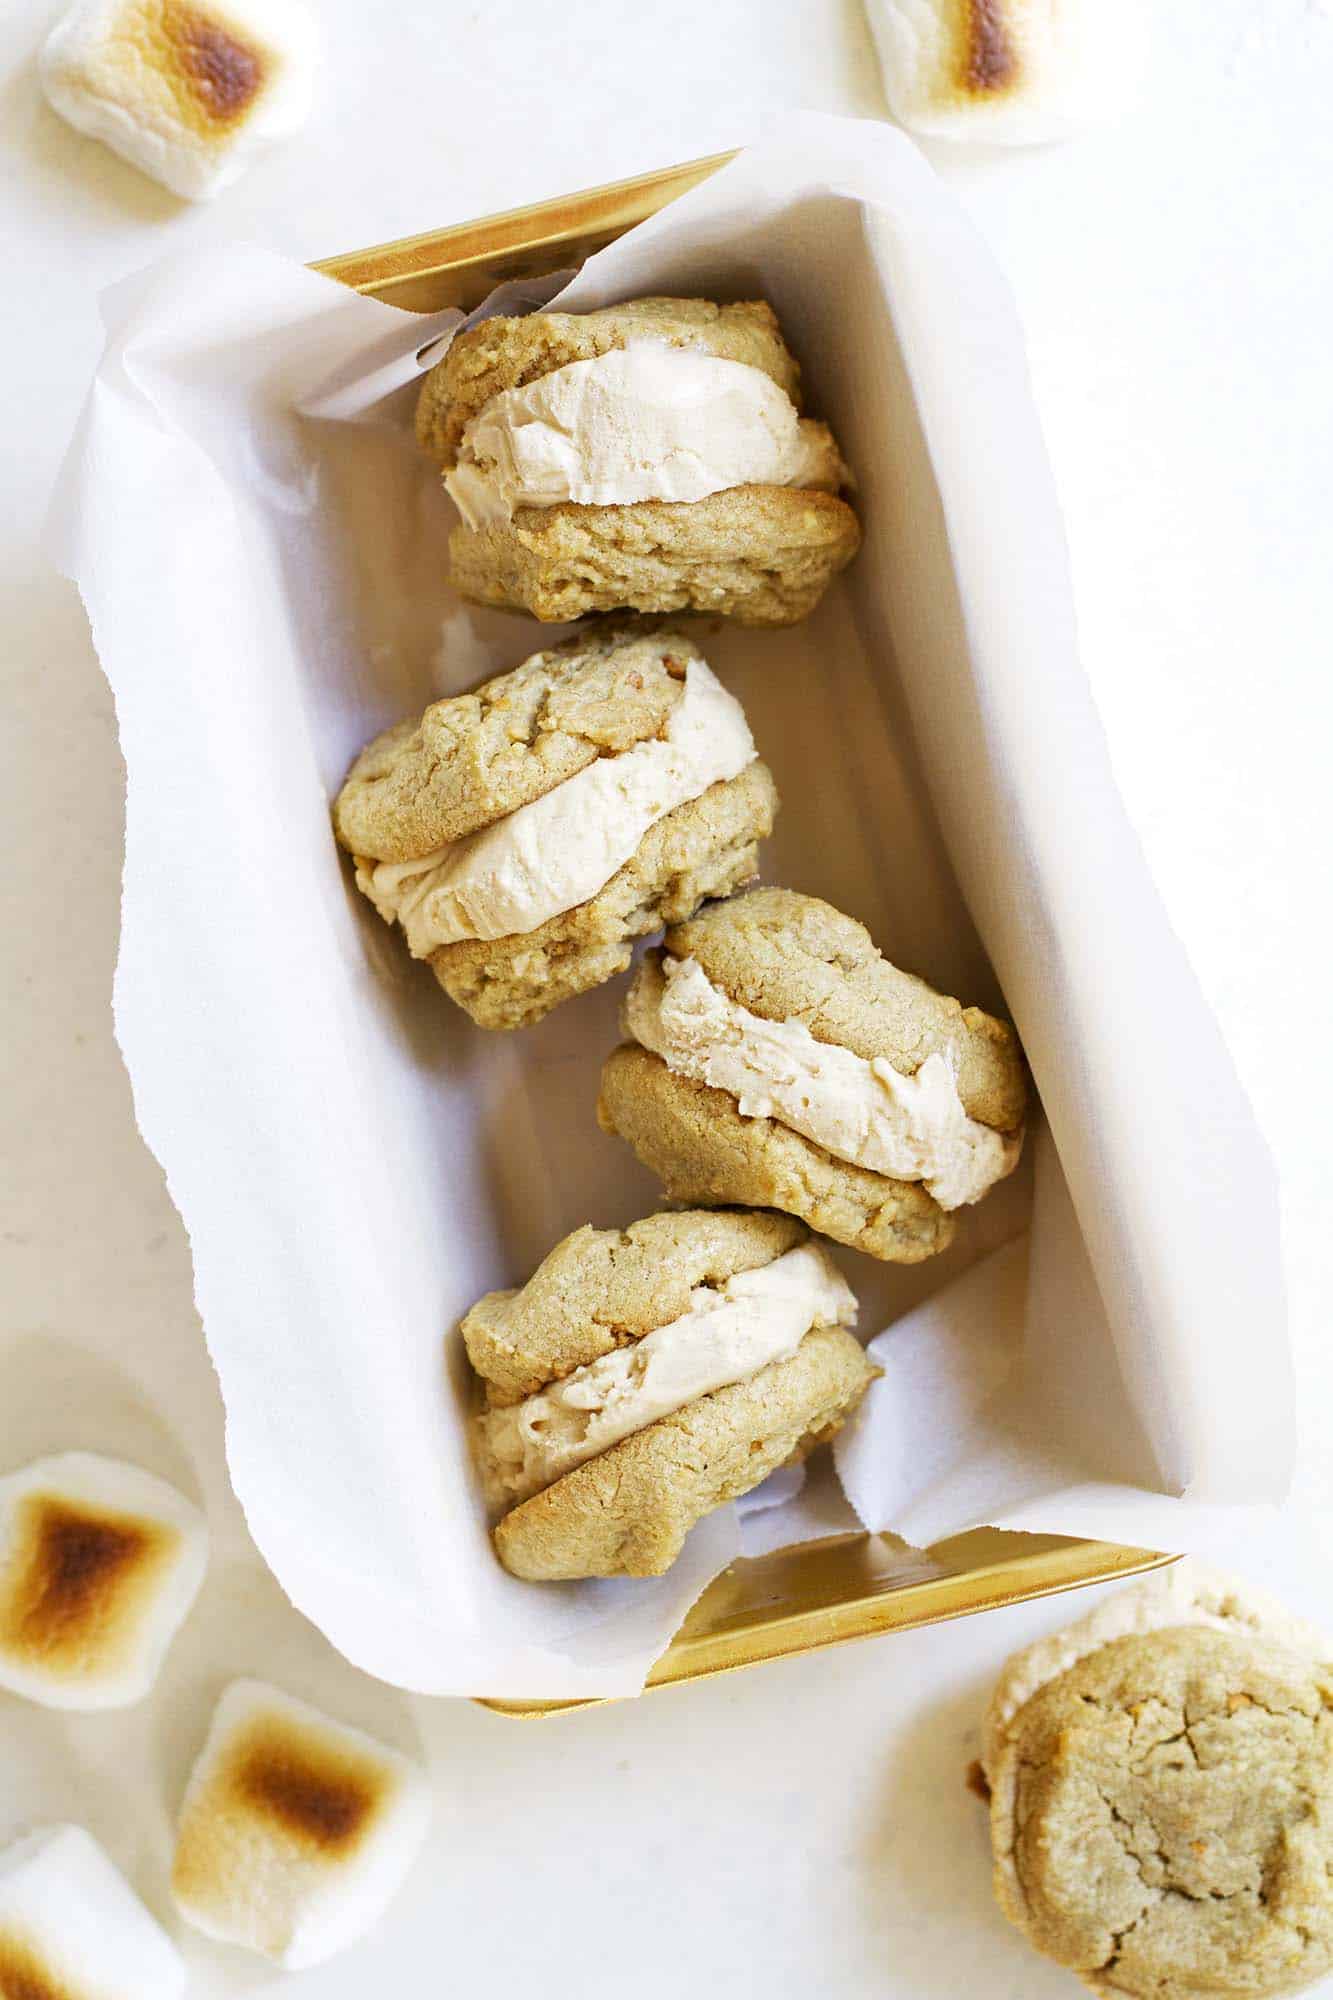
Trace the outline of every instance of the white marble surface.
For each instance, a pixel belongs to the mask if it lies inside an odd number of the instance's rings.
[[[5,869],[0,1413],[8,1456],[95,1438],[107,1406],[133,1407],[194,1466],[220,1544],[212,1596],[170,1682],[180,1700],[198,1700],[226,1669],[226,1607],[235,1592],[271,1605],[274,1677],[297,1684],[322,1648],[259,1572],[225,1483],[219,1402],[193,1313],[185,1236],[140,1140],[110,1027],[122,794],[114,718],[74,596],[44,566],[36,541],[52,477],[98,348],[97,290],[173,246],[248,237],[305,257],[353,247],[716,149],[792,104],[878,116],[883,102],[856,0],[684,0],[669,9],[611,9],[604,0],[373,9],[325,0],[330,60],[309,134],[208,209],[187,210],[57,122],[37,98],[31,59],[52,10],[15,0],[0,21],[0,205],[7,257],[0,563],[7,725],[1,742]],[[1161,24],[1144,106],[1106,135],[1018,158],[936,154],[1011,271],[1031,338],[1034,377],[1068,516],[1086,653],[1120,775],[1171,911],[1210,991],[1282,1167],[1294,1335],[1312,1355],[1327,1346],[1328,899],[1333,381],[1330,377],[1333,12],[1325,0],[1179,0]],[[1052,2000],[1073,1984],[1031,1960],[990,1908],[981,1817],[960,1783],[988,1679],[1005,1650],[1065,1615],[1047,1603],[546,1724],[513,1724],[460,1702],[416,1708],[441,1798],[436,1839],[388,1924],[339,1964],[302,1977],[312,2000],[352,2000],[370,1981],[414,1995],[469,1987],[584,1995],[810,1991],[932,2000],[968,1990]],[[18,1755],[50,1771],[50,1812],[87,1819],[160,1909],[175,1783],[154,1717],[61,1719],[0,1697],[0,1773]],[[1237,1562],[1330,1623],[1327,1552],[1289,1539],[1237,1548]],[[266,1967],[192,1945],[193,1992],[243,1994],[274,1983]],[[132,1800],[98,1781],[111,1729],[142,1738],[145,1782]],[[139,1381],[116,1366],[119,1343],[150,1325],[155,1359]],[[1320,1435],[1333,1411],[1333,1365],[1303,1416]],[[369,1720],[388,1697],[348,1686]]]

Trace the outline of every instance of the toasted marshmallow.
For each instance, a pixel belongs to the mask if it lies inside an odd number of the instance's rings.
[[[187,1987],[184,1963],[171,1940],[140,1903],[94,1838],[77,1825],[56,1825],[31,1834],[0,1854],[0,1994],[39,2000],[178,2000]]]
[[[248,1680],[235,1682],[225,1691],[188,1785],[182,1812],[172,1880],[176,1904],[189,1922],[210,1938],[250,1947],[290,1970],[321,1963],[362,1936],[378,1921],[412,1865],[427,1832],[431,1808],[425,1777],[409,1759],[270,1686]]]
[[[1143,34],[1141,0],[868,0],[869,17],[881,57],[886,96],[897,121],[926,137],[1005,144],[1037,144],[1061,138],[1112,115],[1132,95],[1140,66]]]
[[[301,128],[309,113],[317,48],[315,22],[302,0],[79,0],[54,28],[42,51],[41,83],[53,108],[77,129],[99,140],[183,198],[207,199],[238,177],[254,157]]]
[[[202,1515],[175,1488],[136,1467],[92,1454],[69,1453],[36,1462],[0,1481],[0,1686],[50,1707],[88,1711],[128,1706],[142,1699],[153,1686],[168,1647],[192,1606],[207,1567],[208,1535]]]

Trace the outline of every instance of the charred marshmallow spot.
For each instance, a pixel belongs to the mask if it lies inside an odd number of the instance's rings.
[[[174,55],[180,77],[198,106],[212,124],[222,129],[239,121],[256,99],[267,77],[264,52],[239,38],[234,30],[206,12],[167,0],[163,15],[163,32]]]
[[[963,66],[962,87],[971,94],[984,95],[1005,89],[1014,81],[1018,70],[1017,55],[1007,31],[1003,16],[1003,0],[967,0],[966,49]]]
[[[125,1515],[97,1511],[54,1496],[33,1495],[22,1506],[10,1600],[0,1620],[0,1644],[14,1654],[56,1672],[79,1671],[90,1654],[116,1650],[117,1641],[127,1641],[161,1571],[174,1554],[180,1540],[173,1530]]]
[[[311,1854],[338,1860],[350,1854],[365,1837],[386,1797],[390,1783],[383,1770],[290,1721],[259,1721],[235,1748],[228,1782],[238,1804],[256,1817],[270,1821],[278,1830]]]
[[[85,1988],[75,1989],[51,1972],[35,1950],[20,1934],[0,1930],[0,2000],[90,2000]]]

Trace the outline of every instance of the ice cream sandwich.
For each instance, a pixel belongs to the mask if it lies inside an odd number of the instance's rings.
[[[412,956],[427,960],[447,993],[483,1027],[512,1029],[535,1021],[564,999],[602,983],[628,967],[633,940],[692,914],[706,898],[724,895],[756,874],[758,843],[771,829],[777,796],[738,701],[720,685],[695,643],[674,631],[592,629],[463,695],[446,698],[375,739],[356,760],[333,807],[336,837],[354,857],[357,884],[387,922],[399,924]]]
[[[1191,1560],[1103,1601],[1088,1617],[1016,1654],[1001,1674],[987,1716],[983,1769],[989,1796],[995,1889],[1003,1911],[1036,1948],[1106,1995],[1192,2000],[1195,1995],[1291,1995],[1333,1971],[1333,1645],[1265,1594]]]
[[[667,931],[663,949],[645,957],[625,1002],[623,1021],[629,1039],[604,1065],[598,1113],[603,1130],[626,1138],[676,1201],[776,1207],[836,1240],[891,1262],[919,1262],[948,1246],[955,1209],[978,1200],[1016,1165],[1021,1149],[1026,1093],[1022,1057],[1010,1026],[942,995],[883,959],[863,926],[817,899],[784,889],[761,889],[715,905]]]
[[[292,1970],[321,1963],[361,1937],[376,1924],[406,1877],[429,1829],[430,1801],[426,1779],[410,1759],[277,1689],[245,1679],[226,1689],[190,1778],[181,1813],[171,1885],[178,1908],[191,1924],[210,1938],[247,1947]]]
[[[0,1995],[6,2000],[180,2000],[187,1986],[184,1962],[170,1939],[138,1900],[95,1839],[81,1827],[64,1823],[35,1831],[0,1853]]]
[[[790,1216],[717,1210],[651,1215],[620,1231],[583,1227],[559,1243],[522,1288],[484,1296],[462,1321],[463,1340],[484,1394],[473,1437],[500,1561],[517,1577],[534,1580],[659,1575],[673,1564],[690,1529],[709,1511],[750,1491],[773,1471],[834,1434],[876,1374],[853,1335],[857,1301],[829,1256]]]
[[[1020,145],[1050,142],[1111,116],[1132,92],[1140,63],[1143,28],[1141,0],[868,0],[868,14],[881,58],[886,95],[894,117],[907,128],[930,138]]]
[[[52,108],[80,131],[105,143],[129,162],[186,199],[208,198],[236,179],[253,159],[303,126],[309,111],[317,45],[314,19],[302,0],[77,0],[52,31],[41,54],[41,79]]]
[[[175,1488],[135,1467],[92,1454],[69,1453],[39,1461],[0,1480],[0,1686],[49,1707],[78,1710],[116,1709],[140,1701],[153,1687],[167,1649],[193,1605],[207,1566],[208,1538],[203,1516]]]
[[[828,426],[801,416],[800,374],[770,307],[762,300],[723,305],[704,300],[652,297],[584,314],[550,313],[487,320],[457,336],[422,386],[416,424],[421,445],[443,469],[445,485],[462,518],[450,538],[451,579],[462,595],[485,604],[526,610],[543,621],[562,621],[601,611],[712,612],[752,625],[785,625],[803,618],[856,551],[861,534],[854,511],[840,495],[850,477]]]

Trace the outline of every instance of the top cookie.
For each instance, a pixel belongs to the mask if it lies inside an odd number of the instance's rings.
[[[756,1211],[696,1210],[649,1215],[621,1231],[582,1227],[556,1246],[521,1289],[493,1292],[479,1300],[462,1322],[463,1339],[474,1370],[486,1382],[492,1407],[514,1402],[689,1312],[691,1291],[702,1285],[719,1286],[737,1273],[766,1265],[806,1240],[808,1232],[792,1217]]]
[[[1010,1744],[1013,1721],[1033,1695],[1094,1653],[1120,1639],[1193,1626],[1223,1632],[1241,1640],[1255,1640],[1315,1660],[1333,1652],[1316,1628],[1290,1614],[1275,1598],[1200,1560],[1186,1557],[1158,1570],[1129,1588],[1104,1599],[1082,1618],[1012,1655],[1003,1667],[986,1712],[984,1755],[987,1768],[993,1775]]]
[[[1005,1023],[933,990],[922,979],[898,969],[881,955],[864,926],[819,899],[782,888],[766,888],[716,904],[666,933],[665,948],[675,959],[694,958],[712,981],[752,1013],[774,1021],[800,1020],[816,1040],[845,1047],[870,1062],[883,1057],[904,1075],[913,1075],[933,1052],[948,1053],[956,1066],[957,1090],[968,1116],[1003,1133],[1023,1124],[1026,1090],[1022,1058],[1012,1029]]]
[[[389,862],[414,860],[538,799],[602,756],[658,736],[682,695],[686,663],[703,657],[693,642],[677,632],[612,623],[585,630],[560,646],[541,652],[470,692],[432,703],[418,723],[402,722],[375,738],[354,762],[334,805],[334,824],[340,844],[356,855]]]
[[[416,430],[422,449],[446,470],[454,465],[463,431],[491,398],[577,361],[591,360],[644,337],[759,368],[800,408],[800,368],[783,340],[772,308],[762,300],[720,306],[708,300],[649,297],[584,314],[546,313],[489,319],[458,335],[423,384],[417,407]]]

